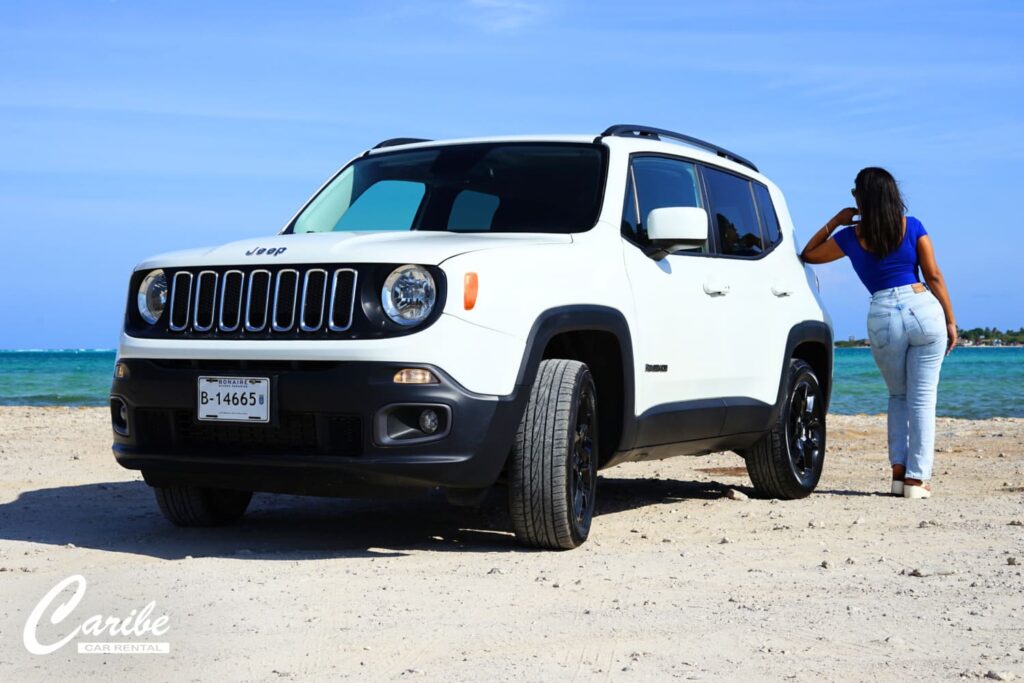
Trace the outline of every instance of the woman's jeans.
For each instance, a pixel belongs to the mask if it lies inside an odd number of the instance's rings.
[[[888,443],[890,464],[906,466],[905,478],[930,480],[934,456],[935,414],[938,381],[947,343],[947,333],[943,308],[930,291],[914,292],[913,284],[879,291],[872,295],[868,317],[868,331],[873,355],[889,390],[888,417]]]

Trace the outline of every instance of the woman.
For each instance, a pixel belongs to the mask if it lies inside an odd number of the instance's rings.
[[[857,274],[871,294],[868,318],[868,331],[872,353],[888,387],[888,444],[892,475],[891,494],[913,499],[929,498],[931,494],[930,479],[934,454],[935,412],[938,379],[943,358],[957,342],[957,326],[945,282],[936,262],[931,241],[919,220],[905,215],[906,208],[894,177],[883,168],[871,167],[859,171],[852,191],[857,207],[842,209],[811,238],[800,256],[806,263],[822,264],[848,256]],[[923,275],[927,288],[919,281],[918,268]],[[831,236],[839,226],[850,226]]]

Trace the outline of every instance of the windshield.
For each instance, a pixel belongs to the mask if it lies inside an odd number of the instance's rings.
[[[590,144],[545,143],[492,143],[454,145],[371,155],[357,159],[336,176],[297,217],[285,232],[303,233],[340,231],[421,230],[464,232],[528,232],[561,233],[583,232],[593,227],[599,215],[607,157],[602,146]]]

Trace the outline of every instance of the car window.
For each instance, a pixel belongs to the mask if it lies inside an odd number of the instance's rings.
[[[711,208],[712,222],[717,233],[720,253],[735,256],[759,256],[765,249],[761,234],[750,181],[729,173],[711,168],[704,168],[703,172]]]
[[[410,230],[424,195],[425,186],[420,183],[398,180],[382,180],[373,184],[362,193],[336,223],[335,230]]]
[[[765,231],[765,235],[769,245],[773,245],[778,244],[781,240],[781,231],[776,212],[769,192],[767,188],[759,183],[754,183],[754,188],[760,214]]]
[[[572,233],[589,231],[596,223],[601,210],[608,156],[606,147],[600,144],[495,142],[491,143],[457,144],[398,151],[379,151],[355,159],[322,189],[300,213],[286,231],[297,233],[396,229],[400,230]]]
[[[668,207],[703,207],[695,166],[691,163],[662,157],[638,157],[633,160],[633,173],[639,209],[640,224],[636,231],[641,242],[646,243],[647,239],[644,226],[648,215],[654,209]],[[701,248],[692,250],[697,253],[707,253],[707,241]]]
[[[500,203],[500,199],[493,195],[471,190],[463,190],[455,198],[448,221],[447,230],[452,231],[481,231],[490,229],[495,214]]]

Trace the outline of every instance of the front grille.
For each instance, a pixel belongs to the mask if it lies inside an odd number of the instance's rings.
[[[197,332],[207,332],[213,327],[215,320],[215,309],[218,278],[218,274],[213,271],[201,271],[196,279],[194,312],[193,317],[193,330]]]
[[[219,338],[242,337],[264,338],[268,337],[322,336],[328,333],[346,332],[352,326],[357,294],[357,272],[350,268],[327,269],[320,267],[299,268],[283,267],[275,269],[178,270],[171,275],[168,326],[170,332],[194,337],[215,336]]]
[[[329,304],[330,315],[329,322],[329,329],[334,332],[345,331],[351,326],[356,292],[356,271],[349,269],[343,269],[335,272],[331,285]]]
[[[152,359],[147,362],[162,368],[176,370],[200,370],[207,374],[228,373],[243,371],[250,371],[255,373],[266,372],[324,372],[337,369],[342,365],[343,361],[255,360],[223,359],[212,360],[201,359]]]
[[[250,275],[248,284],[246,310],[246,330],[250,332],[260,332],[266,328],[269,312],[269,302],[272,279],[271,273],[266,270],[255,270]]]
[[[150,410],[136,411],[136,429],[140,443],[147,446],[202,452],[237,454],[279,453],[286,454],[315,454],[356,457],[362,453],[362,421],[358,415],[336,414],[318,414],[302,412],[282,412],[274,423],[264,424],[196,421],[192,412],[185,410]]]
[[[170,313],[169,326],[172,332],[183,331],[188,328],[192,282],[193,277],[191,273],[186,271],[179,271],[173,276],[170,300]]]
[[[189,411],[175,411],[175,431],[179,444],[186,447],[214,447],[218,450],[237,451],[255,451],[259,452],[293,450],[300,452],[316,451],[317,447],[317,436],[315,415],[308,413],[282,413],[277,425],[218,422],[196,422]]]
[[[136,409],[134,416],[135,422],[134,426],[135,438],[140,445],[152,447],[157,446],[165,447],[173,440],[173,425],[168,411],[153,409]]]
[[[303,297],[300,312],[300,328],[304,331],[315,331],[320,329],[323,324],[327,281],[327,274],[325,270],[319,269],[310,269],[305,274],[303,286]]]
[[[242,296],[244,284],[244,272],[232,269],[224,274],[220,293],[219,316],[219,329],[225,332],[233,332],[237,330],[242,322],[243,312],[242,304],[243,300]]]
[[[278,332],[288,332],[294,327],[295,319],[296,298],[298,293],[299,273],[293,269],[286,269],[278,272],[276,279],[273,313],[273,331]]]

